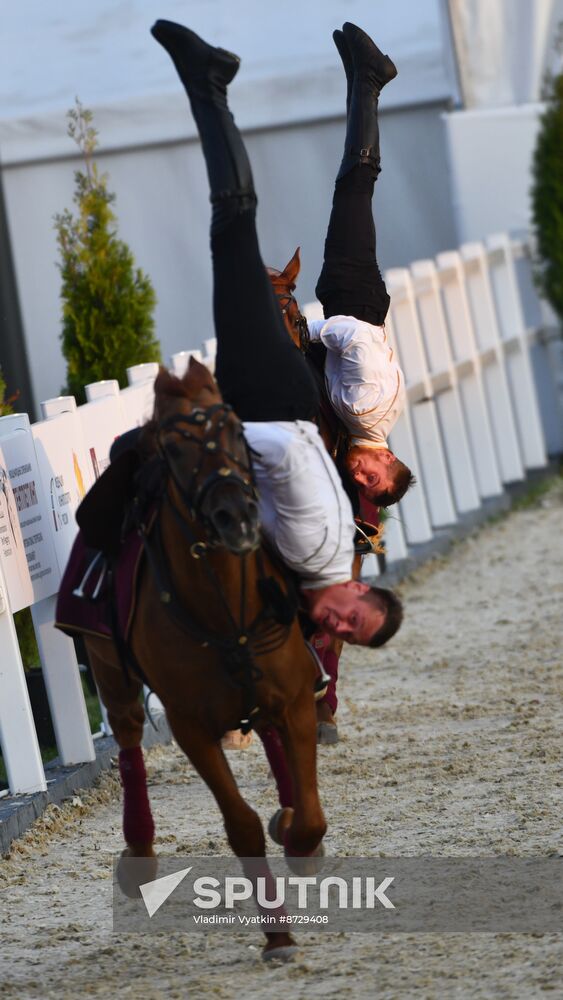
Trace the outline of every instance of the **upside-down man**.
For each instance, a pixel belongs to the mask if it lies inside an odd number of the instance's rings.
[[[367,500],[379,507],[386,507],[400,500],[414,480],[410,470],[388,449],[387,436],[405,406],[404,378],[387,340],[384,324],[390,301],[376,260],[376,238],[372,207],[374,184],[380,169],[378,102],[381,89],[398,74],[394,64],[359,27],[348,22],[332,35],[344,65],[347,79],[347,119],[344,153],[335,182],[333,202],[324,249],[324,262],[316,287],[316,294],[323,307],[325,319],[308,322],[311,343],[320,343],[327,349],[324,369],[327,395],[349,438],[345,464],[351,478]],[[279,272],[272,272],[274,287]]]

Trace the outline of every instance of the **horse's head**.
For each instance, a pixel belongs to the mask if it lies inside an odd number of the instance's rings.
[[[298,304],[293,294],[300,269],[300,248],[298,247],[290,261],[282,271],[271,267],[266,268],[281,308],[287,330],[291,338],[298,348],[305,351],[309,341],[307,322],[301,312]]]
[[[212,544],[223,546],[233,554],[244,555],[257,548],[260,541],[257,503],[252,478],[251,462],[241,423],[228,405],[224,403],[212,375],[205,366],[191,358],[187,372],[180,380],[162,367],[155,383],[155,402],[154,423],[158,449],[165,462],[171,477],[171,488],[193,519],[201,521]]]

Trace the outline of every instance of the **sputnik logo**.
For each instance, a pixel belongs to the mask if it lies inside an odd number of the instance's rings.
[[[150,919],[153,916],[192,869],[192,866],[177,872],[151,881],[140,885],[140,891]]]

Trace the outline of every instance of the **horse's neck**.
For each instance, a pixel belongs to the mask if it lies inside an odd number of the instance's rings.
[[[259,572],[256,554],[250,554],[244,558],[231,554],[225,548],[192,547],[168,504],[164,504],[160,514],[160,525],[164,549],[177,599],[204,625],[215,631],[232,626],[232,621],[239,623],[241,616],[241,608],[244,604],[244,619],[247,624],[259,611],[259,601],[257,583]],[[197,522],[185,519],[189,530],[205,547],[206,541],[204,532]]]

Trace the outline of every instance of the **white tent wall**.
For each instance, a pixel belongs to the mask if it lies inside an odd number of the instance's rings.
[[[466,108],[485,108],[527,104],[539,100],[546,65],[551,63],[554,55],[552,47],[558,24],[563,17],[563,0],[448,0],[453,38],[455,46],[462,101]]]
[[[546,68],[558,70],[556,45],[557,27],[563,20],[563,0],[448,0],[464,110],[453,111],[444,115],[449,153],[457,239],[461,242],[481,238],[488,232],[530,229],[530,197],[532,157],[543,107],[540,101]]]

